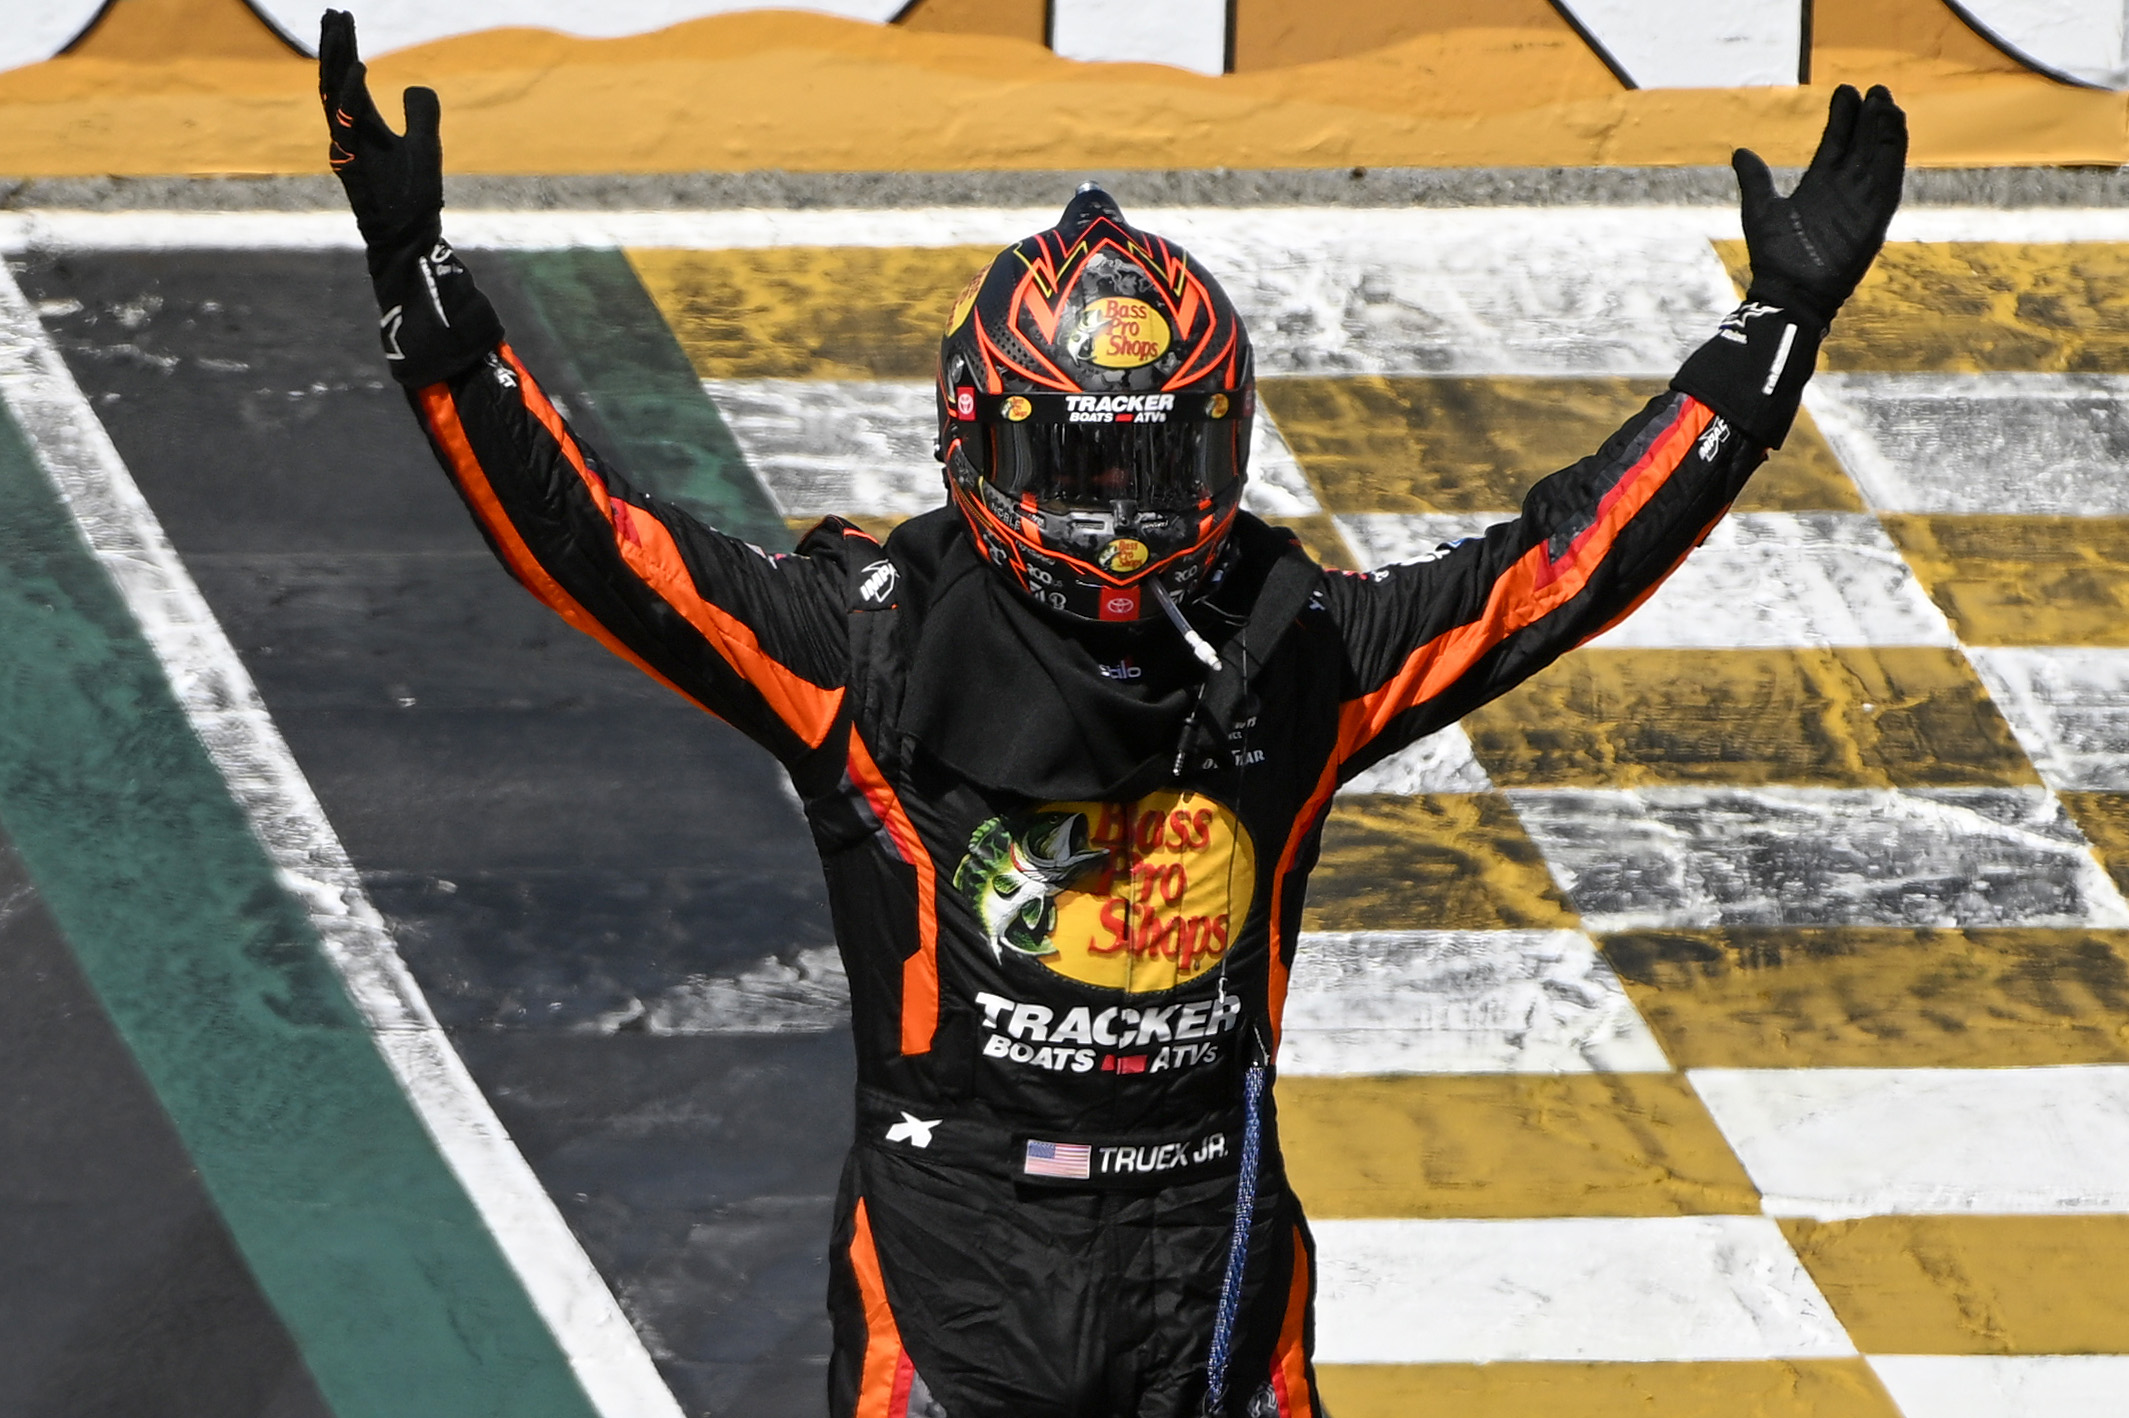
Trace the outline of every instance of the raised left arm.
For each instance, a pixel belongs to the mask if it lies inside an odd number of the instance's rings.
[[[1595,454],[1535,484],[1516,518],[1421,559],[1359,576],[1327,576],[1322,596],[1341,628],[1348,664],[1338,754],[1341,779],[1469,712],[1617,622],[1646,600],[1714,526],[1758,466],[1786,437],[1831,318],[1873,261],[1899,199],[1906,141],[1904,116],[1882,87],[1863,97],[1844,85],[1833,95],[1827,128],[1811,165],[1788,198],[1777,195],[1763,161],[1745,149],[1735,155],[1753,277],[1746,299],[1683,365],[1667,390],[1624,424]]]

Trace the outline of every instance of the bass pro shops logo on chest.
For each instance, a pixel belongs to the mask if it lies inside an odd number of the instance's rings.
[[[1018,955],[1082,983],[1129,993],[1162,992],[1205,974],[1224,957],[1255,890],[1255,856],[1248,834],[1229,807],[1201,794],[1169,790],[1128,803],[1065,802],[987,821],[973,835],[952,882],[979,919],[994,956]]]

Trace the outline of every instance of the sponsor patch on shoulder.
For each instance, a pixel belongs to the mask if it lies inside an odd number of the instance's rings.
[[[858,581],[858,595],[861,602],[872,607],[886,607],[892,604],[899,577],[898,571],[893,562],[885,557],[870,563],[860,571]]]

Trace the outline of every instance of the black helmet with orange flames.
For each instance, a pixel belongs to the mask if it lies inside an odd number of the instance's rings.
[[[938,361],[939,447],[950,493],[985,557],[1020,590],[1055,611],[1087,620],[1133,621],[1162,615],[1159,598],[1182,601],[1205,590],[1234,519],[1245,480],[1255,399],[1251,347],[1239,317],[1218,284],[1175,244],[1130,226],[1108,194],[1089,183],[1076,194],[1055,227],[1010,246],[963,290],[953,309]]]

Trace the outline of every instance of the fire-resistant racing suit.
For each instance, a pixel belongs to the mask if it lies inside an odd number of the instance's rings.
[[[506,343],[409,394],[445,468],[509,572],[566,620],[775,753],[796,786],[821,856],[851,995],[858,1073],[857,1123],[831,1241],[832,1410],[840,1417],[1236,1414],[1314,1416],[1311,1238],[1282,1172],[1270,1083],[1308,876],[1339,783],[1519,682],[1635,608],[1704,536],[1790,424],[1822,331],[1811,318],[1747,303],[1595,454],[1534,484],[1518,518],[1414,561],[1359,574],[1317,568],[1283,534],[1244,517],[1215,588],[1188,613],[1224,661],[1208,680],[1169,625],[1068,626],[1001,592],[951,509],[911,520],[882,543],[832,518],[788,554],[764,553],[639,490],[577,437]],[[1106,779],[1074,765],[1105,756],[1130,768]],[[465,270],[441,246],[425,260],[461,281]]]

